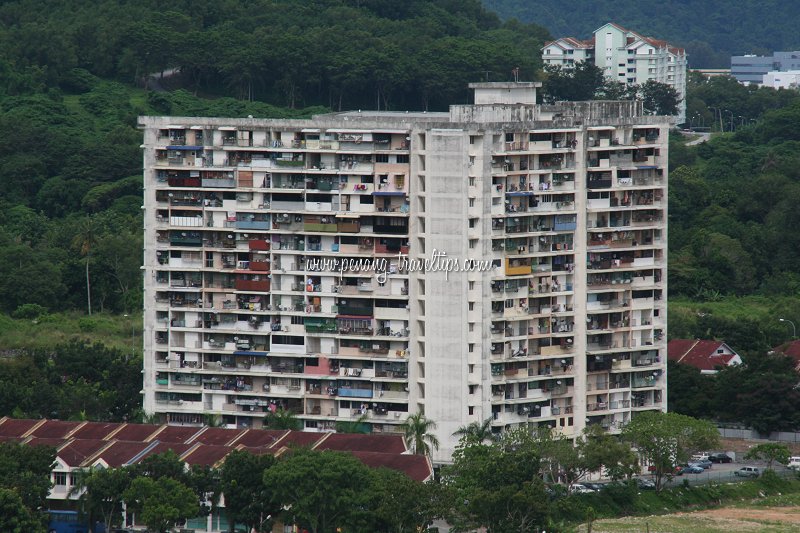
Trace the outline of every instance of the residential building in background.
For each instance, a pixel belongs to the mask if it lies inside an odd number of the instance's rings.
[[[745,55],[731,57],[731,75],[741,83],[748,84],[762,84],[764,81],[764,76],[770,72],[775,71],[784,72],[794,70],[800,70],[800,51],[789,51],[787,52],[775,52],[770,56]]]
[[[542,50],[542,58],[545,65],[555,65],[571,69],[577,61],[591,61],[602,70],[607,78],[626,85],[639,84],[652,80],[672,86],[678,93],[681,99],[677,120],[679,124],[685,122],[687,61],[687,56],[685,50],[662,40],[652,38],[624,28],[614,23],[608,23],[595,30],[591,39],[583,41],[568,36],[545,44]]]
[[[722,341],[691,339],[673,339],[668,342],[668,358],[675,362],[689,365],[698,369],[704,374],[716,374],[721,367],[738,365],[742,363],[742,359],[732,348]]]
[[[408,415],[421,411],[436,423],[442,447],[433,459],[447,462],[457,442],[452,435],[459,427],[491,418],[494,431],[520,426],[548,426],[573,436],[592,423],[616,432],[641,410],[666,410],[667,135],[670,118],[644,115],[641,102],[568,102],[536,106],[536,83],[474,83],[475,105],[452,105],[448,113],[394,112],[350,112],[319,115],[308,120],[144,117],[145,215],[144,409],[169,424],[202,425],[205,415],[215,415],[229,428],[261,428],[270,411],[291,409],[307,431],[332,431],[338,422],[362,422],[374,433],[397,433]]]

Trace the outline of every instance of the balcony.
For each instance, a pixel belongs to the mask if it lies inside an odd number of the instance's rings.
[[[336,233],[338,230],[338,225],[335,223],[323,223],[305,222],[303,228],[304,231],[315,232],[323,232]]]
[[[524,275],[532,273],[531,265],[527,264],[519,265],[515,265],[507,263],[505,271],[506,276]]]
[[[236,290],[249,291],[270,292],[270,280],[257,280],[237,279],[234,286]]]

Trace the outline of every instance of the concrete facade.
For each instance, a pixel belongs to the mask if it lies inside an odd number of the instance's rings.
[[[591,61],[602,70],[607,78],[626,85],[642,84],[649,80],[653,80],[673,86],[681,98],[677,120],[678,124],[685,122],[686,74],[688,65],[685,50],[671,45],[665,41],[647,37],[613,23],[608,23],[595,30],[591,39],[583,41],[570,37],[561,38],[546,44],[542,50],[542,58],[545,65],[554,65],[572,69],[577,61]]]
[[[200,425],[209,412],[230,427],[261,427],[268,412],[282,408],[293,411],[308,431],[330,431],[339,422],[366,421],[374,432],[397,432],[408,414],[422,411],[437,424],[436,434],[443,445],[433,460],[448,461],[457,441],[451,434],[461,426],[491,418],[493,430],[544,425],[574,436],[590,423],[616,431],[640,411],[666,408],[666,323],[667,117],[646,116],[638,102],[586,102],[534,105],[536,84],[474,84],[477,105],[452,106],[449,113],[349,112],[289,120],[141,117],[145,136],[145,410],[170,423]],[[363,259],[362,269],[343,272],[310,268],[320,259]],[[439,254],[439,265],[422,271],[408,260],[431,260]]]

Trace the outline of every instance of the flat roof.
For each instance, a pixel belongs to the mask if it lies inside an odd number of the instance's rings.
[[[476,83],[471,83],[467,86],[472,89],[513,89],[517,88],[521,89],[538,88],[542,86],[542,82],[480,82]]]

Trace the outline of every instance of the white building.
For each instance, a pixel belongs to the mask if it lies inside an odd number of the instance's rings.
[[[784,89],[797,89],[800,85],[800,70],[791,70],[789,71],[772,71],[763,75],[763,81],[761,85],[775,89],[783,88]]]
[[[613,23],[607,23],[596,30],[590,40],[582,41],[571,37],[561,38],[545,44],[542,55],[544,65],[556,65],[571,69],[575,62],[589,60],[602,69],[606,77],[624,84],[642,84],[649,80],[653,80],[673,86],[679,94],[681,100],[677,122],[681,123],[685,121],[685,109],[687,58],[684,48],[674,47],[665,41],[647,37]]]
[[[492,418],[494,428],[545,425],[573,435],[592,423],[616,431],[641,410],[666,409],[666,323],[667,117],[645,116],[639,102],[565,102],[554,105],[535,105],[536,83],[474,83],[476,105],[452,106],[449,113],[346,112],[295,120],[141,117],[145,150],[145,327],[144,408],[169,423],[202,424],[204,413],[214,413],[229,427],[261,427],[267,413],[280,407],[294,411],[306,430],[331,430],[337,422],[366,420],[374,432],[395,432],[408,415],[421,410],[435,422],[442,447],[434,459],[447,461],[457,441],[451,436],[460,426]],[[397,254],[429,260],[438,253],[452,259],[487,261],[478,271],[410,268]],[[316,262],[323,259],[362,259],[361,268],[338,272]]]

